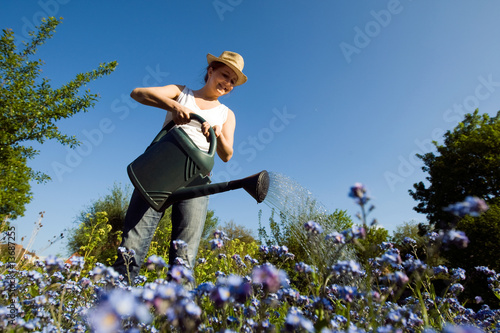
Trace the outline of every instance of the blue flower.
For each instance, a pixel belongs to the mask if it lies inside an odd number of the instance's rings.
[[[354,199],[358,204],[363,205],[367,203],[370,199],[366,192],[367,192],[365,187],[363,184],[359,183],[355,183],[350,189],[349,196],[350,197]]]
[[[449,245],[452,244],[456,245],[459,248],[464,248],[468,246],[469,240],[463,231],[449,230],[445,232],[444,231],[442,238],[443,244]]]
[[[358,263],[352,260],[348,260],[350,261],[340,261],[331,267],[332,271],[333,271],[338,275],[346,275],[348,274],[352,276],[362,276],[366,273],[365,272]]]
[[[478,216],[488,210],[488,206],[484,200],[474,196],[467,196],[464,201],[459,203],[451,204],[443,210],[448,211],[460,217],[467,215]]]
[[[254,267],[252,274],[252,279],[254,283],[258,284],[262,284],[264,288],[267,292],[273,293],[277,291],[280,287],[282,285],[286,283],[286,276],[284,272],[275,268],[272,264],[267,263],[259,266]]]
[[[322,227],[319,223],[313,221],[309,221],[304,224],[304,226],[305,230],[313,234],[319,234],[323,232],[323,228]]]
[[[335,244],[344,244],[345,242],[345,236],[342,234],[338,232],[333,232],[331,233],[326,235],[325,240],[327,240],[327,241],[331,239],[334,243]]]

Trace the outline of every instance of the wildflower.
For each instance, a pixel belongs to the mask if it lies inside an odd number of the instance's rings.
[[[393,244],[389,242],[383,242],[378,246],[383,250],[387,250],[393,248]]]
[[[448,244],[453,244],[457,246],[459,248],[464,248],[468,246],[469,240],[463,231],[449,230],[443,234],[443,239],[442,237],[443,244],[450,245]]]
[[[229,298],[231,294],[229,288],[228,288],[224,286],[215,286],[210,293],[210,300],[214,302],[216,306],[221,307]]]
[[[464,289],[463,285],[459,283],[456,283],[452,285],[449,290],[450,290],[451,293],[456,294],[462,292]]]
[[[215,239],[227,240],[230,238],[228,238],[226,233],[225,232],[220,230],[216,230],[213,235]]]
[[[231,294],[235,301],[239,303],[244,303],[251,294],[251,285],[239,276],[235,275],[230,275],[226,281],[229,288]]]
[[[288,312],[287,316],[285,320],[285,330],[294,332],[302,329],[308,332],[314,332],[314,327],[311,321],[304,317],[299,310],[294,307],[291,307]]]
[[[466,276],[465,275],[465,270],[461,268],[455,268],[457,269],[452,269],[451,274],[452,272],[452,279],[455,280],[465,280]]]
[[[488,276],[495,276],[496,274],[495,270],[489,269],[488,267],[484,266],[478,266],[474,268],[476,269],[476,270],[483,273]]]
[[[346,286],[344,287],[339,287],[338,289],[339,297],[349,303],[353,301],[355,296],[357,295],[357,288],[355,287]]]
[[[464,201],[459,203],[451,204],[443,210],[448,211],[460,217],[467,216],[465,215],[478,216],[487,211],[489,207],[484,200],[474,196],[467,196]]]
[[[331,233],[326,235],[325,240],[329,241],[328,240],[330,239],[333,240],[334,244],[344,244],[345,242],[345,236],[342,234],[338,232],[333,232]]]
[[[313,269],[308,265],[303,262],[300,262],[295,264],[295,269],[297,272],[301,272],[308,273],[313,272]]]
[[[427,234],[427,236],[430,242],[434,242],[435,241],[439,238],[439,234],[436,232],[432,231]]]
[[[381,262],[387,263],[394,267],[396,267],[402,263],[399,250],[395,248],[389,250],[385,253],[384,253],[380,259]]]
[[[199,258],[197,261],[198,264],[203,264],[207,262],[208,261],[204,258]]]
[[[434,275],[438,275],[442,273],[447,274],[448,272],[448,268],[446,266],[440,265],[438,266],[433,268],[433,271]]]
[[[212,240],[211,239],[210,243],[212,250],[214,249],[218,249],[222,248],[224,244],[221,238],[216,238]]]
[[[175,282],[180,283],[185,280],[191,282],[195,281],[194,280],[192,273],[189,269],[184,266],[180,265],[173,265],[168,274],[169,278],[170,278],[175,281]]]
[[[353,225],[351,228],[344,231],[343,232],[344,237],[354,239],[364,239],[366,236],[366,232],[365,228],[361,226]]]
[[[362,205],[366,204],[369,200],[370,199],[366,192],[366,189],[364,185],[360,183],[355,183],[355,185],[350,188],[349,197],[353,198],[358,204]]]
[[[266,263],[260,266],[256,266],[253,270],[252,275],[253,282],[258,284],[262,284],[265,290],[272,293],[276,292],[285,281],[284,272],[277,269],[271,264]]]
[[[366,273],[362,270],[360,265],[356,262],[352,260],[348,260],[350,261],[340,261],[335,264],[330,268],[338,275],[344,275],[348,274],[352,276],[362,276]]]
[[[181,240],[175,240],[172,242],[174,249],[179,250],[187,249],[188,245],[185,241]]]
[[[406,284],[409,280],[408,276],[405,273],[398,271],[394,273],[396,283],[398,286],[402,286]]]
[[[403,242],[404,244],[415,245],[417,242],[413,239],[409,237],[404,237]]]
[[[427,265],[419,259],[409,259],[411,260],[406,260],[403,264],[403,265],[408,273],[411,273],[416,271],[422,273],[426,271],[427,267]]]
[[[309,221],[304,224],[304,226],[305,230],[313,234],[319,234],[323,232],[323,229],[321,225],[316,222],[312,221]]]
[[[157,255],[151,255],[147,260],[147,268],[150,269],[154,269],[155,267],[162,268],[167,266],[167,265],[164,259],[161,257]]]

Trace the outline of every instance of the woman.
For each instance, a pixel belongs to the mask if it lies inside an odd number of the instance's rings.
[[[235,125],[235,117],[233,112],[224,105],[220,103],[218,99],[232,91],[234,87],[246,82],[247,78],[243,73],[244,62],[242,57],[237,53],[225,51],[218,58],[208,53],[207,57],[208,65],[205,77],[205,85],[200,89],[194,91],[185,86],[177,85],[169,85],[162,87],[135,88],[132,92],[130,97],[143,104],[167,110],[164,126],[172,120],[176,125],[181,126],[200,149],[208,151],[209,127],[213,128],[217,141],[217,154],[225,162],[229,161],[233,154],[233,145]],[[119,251],[117,260],[113,266],[115,270],[127,277],[132,282],[137,275],[148,251],[152,237],[163,214],[152,209],[136,190],[134,190],[125,219],[121,246],[129,250],[134,250],[135,254],[129,262],[123,258],[123,254]],[[195,262],[199,244],[205,221],[208,204],[208,196],[175,202],[172,207],[172,232],[169,259],[171,266],[178,256],[193,268]],[[190,123],[190,113],[196,113],[206,120],[201,126],[196,122]],[[176,240],[181,240],[187,243],[187,251],[177,248],[172,242]]]

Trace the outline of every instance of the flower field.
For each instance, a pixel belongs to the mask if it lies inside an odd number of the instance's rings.
[[[322,225],[310,220],[302,226],[310,242],[329,249],[332,256],[339,255],[332,265],[315,265],[299,259],[284,246],[248,244],[226,238],[223,232],[217,231],[213,236],[210,249],[202,249],[196,267],[190,269],[180,260],[170,268],[161,256],[150,256],[140,276],[129,284],[111,268],[99,263],[90,265],[83,257],[73,257],[65,262],[57,257],[31,261],[26,258],[16,263],[2,263],[0,269],[0,328],[4,332],[324,332],[500,332],[500,312],[497,304],[483,304],[481,297],[476,297],[474,307],[459,302],[458,297],[464,290],[462,283],[468,273],[459,267],[448,267],[436,261],[440,251],[448,246],[465,247],[468,242],[467,236],[456,229],[426,234],[425,259],[420,257],[415,240],[405,237],[404,242],[412,250],[405,255],[392,243],[368,244],[363,241],[375,226],[368,222],[365,207],[369,199],[362,185],[356,184],[349,194],[361,208],[360,223],[348,229],[324,234]],[[488,208],[482,201],[473,197],[446,208],[456,214],[480,214]],[[475,270],[486,278],[488,286],[500,301],[500,274],[484,266],[478,266]],[[378,253],[375,257],[339,256],[348,249],[356,249],[358,254]],[[121,250],[123,256],[131,255],[125,248]],[[183,241],[178,241],[175,246],[183,246]]]

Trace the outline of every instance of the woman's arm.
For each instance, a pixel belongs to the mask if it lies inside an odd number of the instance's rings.
[[[184,87],[179,85],[166,85],[168,86],[156,87],[140,87],[133,90],[130,95],[133,99],[142,104],[160,108],[168,111],[172,113],[173,122],[179,125],[188,123],[191,120],[189,115],[192,111],[179,103],[176,100],[182,91]]]
[[[229,161],[233,155],[233,148],[235,125],[235,116],[233,112],[228,109],[228,115],[225,123],[223,124],[222,129],[217,125],[213,127],[214,131],[217,138],[217,153],[221,160],[225,162]],[[210,126],[209,122],[205,122],[202,126],[202,131],[204,135],[208,137],[209,133],[208,130]]]

